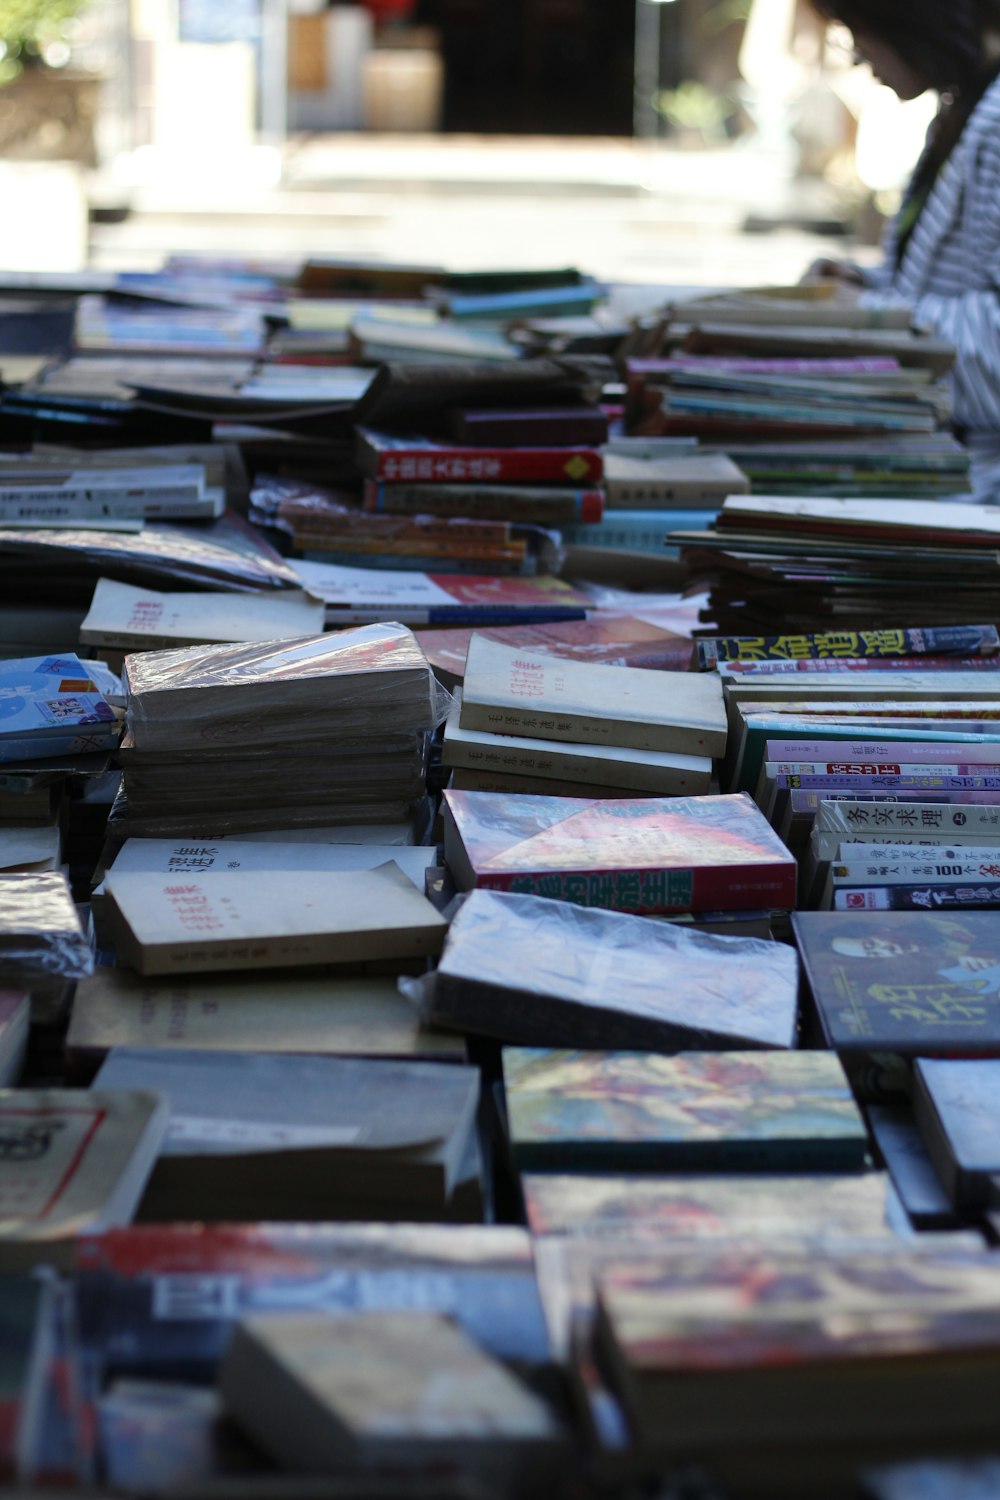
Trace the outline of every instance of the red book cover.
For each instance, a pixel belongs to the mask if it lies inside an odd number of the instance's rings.
[[[459,887],[506,890],[648,915],[681,911],[734,910],[768,907],[791,909],[795,904],[796,862],[747,794],[684,798],[588,799],[447,790],[444,794],[445,854]]]
[[[359,465],[367,476],[386,482],[413,482],[424,480],[438,483],[475,480],[494,483],[534,481],[579,485],[603,479],[603,461],[599,450],[588,446],[552,446],[486,447],[441,443],[418,437],[396,437],[362,428],[358,430],[357,457]]]

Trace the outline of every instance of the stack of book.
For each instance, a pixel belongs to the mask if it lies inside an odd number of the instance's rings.
[[[406,627],[385,625],[299,640],[142,653],[126,657],[127,733],[121,749],[126,806],[118,826],[124,835],[185,836],[322,824],[399,821],[409,816],[423,794],[426,734],[439,719],[438,691],[427,661]]]
[[[726,732],[719,681],[711,676],[628,667],[600,666],[520,650],[476,634],[469,645],[460,703],[446,723],[442,756],[445,765],[455,768],[452,785],[461,790],[577,794],[581,786],[595,788],[593,795],[694,794],[709,790],[713,759],[725,752]]]
[[[931,500],[818,499],[754,495],[727,499],[711,531],[671,534],[670,541],[679,546],[689,585],[708,590],[708,614],[721,634],[770,633],[776,616],[791,632],[875,628],[918,617],[928,625],[992,619],[1000,606],[1000,586],[995,545],[1000,528],[989,509],[969,504],[941,504]]]

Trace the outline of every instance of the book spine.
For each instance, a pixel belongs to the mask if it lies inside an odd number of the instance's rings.
[[[363,556],[375,558],[420,557],[431,560],[453,558],[477,560],[487,565],[493,562],[504,564],[523,562],[528,551],[523,540],[499,545],[468,540],[459,537],[452,541],[442,539],[413,537],[384,539],[349,534],[331,535],[327,533],[295,533],[294,544],[296,550],[327,554]],[[488,565],[481,571],[492,571]]]
[[[775,785],[780,789],[792,789],[847,792],[854,788],[859,791],[922,792],[954,791],[958,792],[975,791],[1000,792],[1000,775],[964,774],[922,775],[850,775],[844,776],[780,775],[775,778]]]
[[[116,747],[122,727],[117,723],[82,726],[71,731],[48,735],[41,733],[28,737],[0,736],[0,763],[106,751]]]
[[[649,792],[659,795],[699,795],[707,791],[711,778],[711,762],[706,758],[701,774],[694,769],[660,768],[625,760],[611,761],[575,753],[570,745],[562,755],[554,743],[551,753],[511,747],[500,740],[493,746],[450,740],[446,736],[441,761],[447,766],[551,779],[553,792],[558,792],[562,782],[573,780]]]
[[[182,512],[196,516],[213,516],[218,508],[218,503],[190,486],[163,489],[101,490],[67,492],[63,490],[0,490],[0,522],[48,520],[86,520],[111,517],[124,519]]]
[[[839,889],[834,894],[834,911],[926,911],[981,910],[1000,908],[1000,882],[982,882],[965,885],[945,886],[913,885]]]
[[[357,606],[346,608],[328,607],[326,619],[328,625],[379,623],[388,620],[412,626],[428,626],[445,625],[477,628],[491,626],[556,623],[586,619],[586,610],[572,606],[469,606],[458,603],[427,608],[415,608],[385,605]]]
[[[886,886],[911,886],[924,881],[950,885],[960,882],[1000,882],[1000,857],[987,857],[979,860],[957,859],[946,861],[929,862],[926,856],[922,859],[904,852],[883,853],[878,861],[859,864],[840,864],[831,866],[830,877],[835,888]]]
[[[661,557],[664,553],[666,533],[672,523],[651,510],[647,517],[619,516],[607,514],[601,523],[591,525],[573,523],[561,525],[563,543],[569,546],[599,547],[610,550],[646,551]],[[685,524],[697,526],[698,522],[695,517],[688,517]],[[706,525],[711,513],[705,512]]]
[[[766,745],[766,763],[789,761],[866,762],[904,761],[910,763],[937,762],[944,752],[955,751],[970,761],[989,763],[1000,760],[1000,735],[984,744],[980,736],[954,736],[948,740],[910,742],[906,741],[847,741],[767,740]],[[828,765],[828,775],[832,770],[832,765]]]
[[[744,910],[755,907],[790,909],[795,905],[796,869],[791,857],[787,863],[749,866],[721,866],[704,870],[681,869],[518,872],[480,875],[476,883],[481,888],[552,897],[582,905],[655,916],[677,911]]]
[[[494,707],[464,698],[460,726],[489,733],[603,745],[614,745],[621,748],[712,757],[723,756],[726,743],[725,730],[688,723],[658,723],[620,718],[607,719],[584,712],[563,711],[542,713],[538,708]]]
[[[349,542],[355,547],[361,542],[384,545],[403,541],[452,543],[463,542],[492,547],[503,547],[512,544],[511,526],[507,519],[443,518],[425,516],[385,515],[377,516],[366,511],[346,518],[325,517],[314,512],[282,510],[281,517],[291,525],[293,536],[329,537],[343,545]]]
[[[867,760],[835,762],[811,761],[767,761],[764,768],[766,777],[772,779],[778,776],[832,778],[850,777],[861,781],[865,778],[933,778],[937,780],[942,777],[962,778],[997,775],[1000,771],[1000,757],[994,755],[992,759],[966,763],[937,761],[916,763]]]
[[[366,512],[399,515],[423,515],[545,524],[600,521],[604,513],[604,493],[598,489],[575,489],[520,486],[452,484],[444,487],[434,484],[377,483],[369,479],[364,488],[363,505]]]
[[[989,793],[991,801],[983,806],[964,799],[957,807],[949,802],[942,805],[925,799],[906,803],[873,798],[870,804],[851,798],[838,802],[822,802],[817,811],[816,828],[851,834],[861,831],[883,834],[939,831],[963,838],[979,834],[991,835],[1000,841],[1000,809],[993,800],[995,794]]]
[[[820,674],[832,672],[854,671],[863,672],[892,670],[947,671],[1000,671],[1000,657],[951,657],[909,656],[877,658],[807,658],[791,661],[746,662],[738,661],[720,664],[720,673],[724,678],[769,677],[790,674]],[[685,529],[690,529],[686,521]]]
[[[389,483],[425,481],[430,484],[476,481],[488,484],[538,481],[563,485],[602,480],[603,460],[599,451],[589,447],[519,448],[456,446],[436,451],[422,447],[376,450],[374,478]]]
[[[592,411],[576,415],[534,414],[520,411],[509,415],[494,411],[488,417],[469,412],[456,412],[453,417],[452,434],[457,442],[471,446],[524,447],[531,446],[600,446],[607,438],[608,420],[602,412]]]

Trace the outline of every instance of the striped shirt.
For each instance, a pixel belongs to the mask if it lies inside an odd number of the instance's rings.
[[[890,224],[885,238],[885,265],[865,277],[870,290],[862,294],[863,304],[876,307],[907,302],[913,309],[915,323],[929,327],[956,346],[957,360],[951,375],[954,421],[964,432],[972,457],[975,500],[1000,504],[1000,78],[990,85],[970,116],[959,140],[931,187],[896,270],[899,219]]]

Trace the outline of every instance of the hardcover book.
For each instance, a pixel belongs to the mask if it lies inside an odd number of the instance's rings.
[[[107,876],[105,888],[110,920],[121,959],[144,975],[171,974],[212,970],[278,968],[429,956],[440,951],[448,923],[399,868],[391,862],[374,870],[347,872],[213,872],[201,878],[138,872]]]
[[[629,799],[602,800],[444,791],[445,858],[460,889],[486,888],[565,899],[584,905],[650,914],[691,910],[745,910],[751,907],[791,908],[795,903],[796,864],[747,795],[666,799]]]
[[[951,627],[855,630],[808,634],[703,638],[696,642],[699,664],[703,670],[712,670],[721,662],[795,662],[802,659],[883,658],[935,655],[954,657],[996,655],[1000,650],[1000,635],[994,625],[963,625]]]
[[[636,749],[720,757],[726,748],[726,722],[719,680],[710,676],[619,667],[602,667],[519,651],[480,636],[474,636],[468,650],[460,723],[463,728],[540,738],[625,746]]]
[[[605,1053],[505,1047],[503,1059],[511,1147],[516,1164],[525,1172],[566,1170],[660,1172],[711,1170],[851,1170],[865,1165],[868,1134],[837,1056],[821,1052],[685,1053],[670,1057],[634,1052]]]
[[[565,485],[587,486],[603,478],[603,462],[599,449],[589,445],[496,447],[488,448],[434,441],[418,437],[397,437],[362,427],[357,430],[357,462],[365,475],[384,482],[427,482],[437,484],[451,482],[521,483],[542,481]]]
[[[881,913],[849,910],[843,913],[801,912],[792,915],[793,932],[802,958],[805,978],[825,1045],[842,1052],[887,1052],[909,1056],[1000,1056],[1000,949],[995,918],[988,912],[949,913],[930,911]]]
[[[455,915],[430,991],[429,1014],[436,1023],[522,1045],[673,1050],[677,1048],[792,1047],[795,1041],[798,973],[794,954],[783,944],[705,934],[633,916],[534,897],[482,890],[472,892]]]

